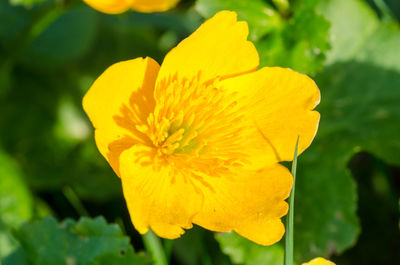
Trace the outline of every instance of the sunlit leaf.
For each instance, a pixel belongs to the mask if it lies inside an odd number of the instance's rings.
[[[355,33],[361,21],[346,29],[342,27],[343,31],[350,31],[343,34],[349,38],[342,40],[340,45],[334,42],[332,54],[340,54],[340,50],[345,49],[344,43],[357,42],[357,47],[348,46],[355,49],[353,53],[345,56],[332,57],[330,64],[323,73],[317,74],[316,81],[321,90],[322,100],[319,109],[322,118],[316,140],[309,151],[304,154],[298,177],[297,218],[297,257],[307,260],[318,255],[324,255],[332,253],[341,253],[346,249],[355,244],[359,230],[356,215],[356,187],[347,168],[347,164],[353,154],[365,150],[390,162],[398,164],[400,160],[400,140],[397,134],[400,129],[400,109],[398,105],[400,98],[400,55],[397,50],[400,45],[400,31],[397,25],[386,25],[380,22],[375,31],[368,35]],[[323,3],[329,12],[340,14],[341,10],[351,9],[353,14],[367,12],[368,7],[357,1],[341,1],[342,5],[338,4],[339,1],[327,1]],[[342,19],[338,16],[331,18],[333,32],[342,25]],[[366,26],[370,22],[370,17],[364,16]]]
[[[398,25],[381,23],[368,6],[360,1],[330,1],[321,1],[318,10],[330,20],[331,28],[332,51],[328,53],[327,68],[315,77],[322,94],[321,104],[317,108],[321,115],[320,127],[315,140],[311,147],[300,158],[297,180],[295,209],[295,258],[299,263],[317,256],[324,256],[342,252],[355,244],[360,231],[359,222],[356,215],[357,199],[356,185],[347,166],[350,159],[354,154],[363,150],[371,153],[393,164],[400,164],[400,139],[397,134],[400,130],[400,110],[398,103],[400,99],[400,55],[398,51],[400,44],[400,31]],[[221,249],[234,259],[233,255],[229,252],[233,247],[233,240],[224,242]],[[242,251],[250,247],[250,242],[237,240],[235,248]],[[275,251],[267,246],[263,252],[260,247],[260,252],[267,256]],[[240,261],[249,264],[250,258]]]
[[[360,50],[360,46],[369,38],[379,25],[379,21],[377,16],[371,8],[362,1],[356,0],[340,0],[334,1],[329,0],[325,1],[320,1],[316,9],[321,13],[331,22],[330,33],[331,50],[327,54],[327,65],[336,61],[344,61],[354,58]]]
[[[398,24],[390,24],[380,23],[375,29],[358,41],[358,49],[345,61],[341,58],[337,58],[324,73],[317,76],[317,82],[323,93],[323,99],[320,107],[323,117],[319,136],[328,139],[330,134],[345,135],[342,140],[348,143],[348,148],[368,151],[393,164],[400,164],[400,139],[396,133],[400,130],[400,125],[398,121],[400,117],[400,109],[398,105],[400,98],[400,54],[397,49],[400,45],[400,28]],[[326,8],[328,15],[335,12],[331,11],[334,5],[341,10],[353,7],[355,2],[362,6],[358,1],[343,1],[341,3],[348,3],[348,6],[339,6],[337,1],[327,1],[323,4],[331,3]],[[339,17],[332,17],[332,30],[339,31],[341,24]],[[343,50],[344,46],[336,45],[332,49],[333,54],[338,53]],[[351,34],[348,42],[357,40],[356,34]],[[354,28],[348,26],[348,31],[355,32]],[[365,24],[372,19],[365,17]],[[358,13],[358,8],[353,10],[353,13]]]
[[[325,59],[325,52],[329,49],[328,34],[329,24],[324,17],[316,12],[316,5],[317,1],[311,0],[296,0],[290,7],[289,13],[285,14],[281,14],[276,10],[264,1],[236,1],[218,0],[214,1],[206,0],[201,0],[197,2],[196,9],[206,18],[210,17],[220,10],[232,10],[238,12],[239,20],[244,20],[248,22],[250,30],[250,39],[254,41],[260,56],[261,66],[274,66],[289,67],[297,71],[305,73],[312,74],[322,70]]]
[[[32,198],[22,176],[21,171],[16,163],[9,157],[0,150],[0,247],[0,259],[12,251],[17,245],[17,243],[10,233],[10,229],[18,227],[23,221],[31,218],[33,211]]]
[[[282,265],[284,260],[284,248],[281,244],[277,244],[267,247],[259,245],[244,238],[240,236],[233,232],[229,233],[223,233],[217,234],[216,238],[221,246],[221,250],[226,254],[230,256],[231,260],[234,264],[259,265],[259,264],[278,265]]]

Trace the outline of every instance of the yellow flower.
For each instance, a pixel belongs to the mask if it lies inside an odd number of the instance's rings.
[[[159,236],[172,239],[178,237],[195,224],[214,231],[234,231],[258,244],[269,245],[280,240],[285,230],[280,218],[286,214],[288,207],[284,200],[288,197],[292,184],[292,177],[289,171],[277,162],[292,160],[297,137],[300,136],[299,152],[304,151],[310,144],[316,132],[319,120],[319,113],[313,110],[320,100],[319,90],[311,79],[292,70],[276,67],[266,67],[256,70],[259,64],[258,54],[253,44],[247,40],[248,27],[246,22],[237,22],[236,12],[223,11],[218,13],[167,54],[161,66],[151,58],[139,58],[112,65],[95,81],[83,100],[83,106],[95,128],[95,137],[98,148],[122,181],[123,191],[134,226],[142,235],[150,228]]]
[[[160,12],[168,10],[174,7],[180,0],[82,0],[87,4],[93,8],[99,11],[110,14],[117,14],[122,13],[130,9],[140,12],[150,13],[151,12]]]
[[[330,261],[326,260],[323,258],[317,257],[319,258],[316,258],[312,260],[307,263],[303,263],[302,265],[334,265],[336,264]]]

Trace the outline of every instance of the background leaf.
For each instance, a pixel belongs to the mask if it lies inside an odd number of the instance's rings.
[[[267,247],[259,245],[244,238],[240,236],[233,232],[228,233],[220,233],[216,235],[216,238],[220,244],[222,250],[225,254],[229,255],[231,259],[234,264],[258,265],[260,264],[279,265],[283,265],[284,255],[284,248],[281,244],[277,244]]]
[[[26,50],[20,57],[20,59],[23,63],[35,68],[40,67],[47,68],[59,66],[78,59],[86,52],[93,43],[96,32],[97,20],[97,13],[92,9],[88,7],[78,7],[67,10],[46,28],[44,28],[42,33],[35,38]]]
[[[317,8],[331,23],[331,40],[332,50],[327,53],[326,69],[315,77],[322,94],[321,104],[317,108],[321,115],[319,131],[313,144],[299,159],[295,208],[295,257],[298,262],[303,262],[317,256],[330,256],[336,253],[341,253],[355,244],[360,231],[358,219],[356,215],[357,203],[357,192],[356,185],[347,166],[351,158],[362,150],[368,151],[392,164],[400,164],[400,139],[397,134],[400,130],[400,109],[398,103],[400,99],[400,79],[399,72],[400,60],[398,51],[400,32],[396,23],[388,24],[379,21],[371,8],[362,1],[321,1]],[[259,254],[237,260],[232,249],[244,251],[256,246],[245,240],[241,240],[235,234],[218,236],[223,251],[230,256],[234,262],[249,264],[259,255],[273,255],[277,258],[274,264],[283,264],[283,257],[276,253],[275,247],[259,248]],[[225,236],[231,240],[223,240]],[[300,71],[301,67],[293,68]],[[392,250],[389,255],[395,255]],[[343,18],[348,16],[350,21]]]
[[[316,255],[324,255],[335,252],[341,253],[347,248],[353,245],[359,232],[355,212],[356,207],[355,186],[348,173],[347,165],[353,154],[365,150],[385,159],[390,163],[400,163],[400,140],[395,132],[400,130],[400,124],[395,121],[400,119],[400,109],[397,103],[400,99],[399,66],[400,61],[398,52],[400,32],[397,25],[387,25],[379,23],[374,33],[364,35],[348,34],[348,39],[341,43],[351,42],[351,38],[358,43],[355,51],[347,57],[339,56],[333,64],[332,60],[326,70],[316,76],[316,81],[322,91],[323,99],[318,109],[321,113],[320,129],[313,147],[302,158],[304,170],[299,169],[299,189],[297,201],[299,217],[296,234],[298,238],[298,258],[305,257],[305,261]],[[322,14],[326,10],[335,14],[350,9],[352,13],[367,14],[367,6],[358,1],[342,1],[346,6],[340,6],[337,1],[324,1],[325,9],[321,8]],[[332,24],[332,32],[339,32],[338,27],[342,27],[342,18],[328,16]],[[333,42],[332,54],[339,54],[344,47]],[[356,32],[359,24],[354,23],[354,28],[348,25],[347,31]],[[366,26],[371,20],[368,16],[364,16]],[[314,183],[313,190],[307,183]],[[318,161],[324,155],[324,160]],[[322,206],[317,202],[324,202]],[[318,188],[317,183],[322,183]]]
[[[330,32],[330,41],[332,48],[327,54],[326,64],[352,59],[356,56],[364,42],[375,31],[379,24],[378,18],[372,9],[362,1],[358,0],[339,0],[334,2],[330,0],[326,1],[320,1],[316,9],[326,17],[331,23]]]
[[[123,236],[118,226],[107,224],[104,218],[99,217],[94,219],[82,218],[77,222],[69,219],[59,225],[53,217],[48,217],[38,222],[33,222],[24,224],[15,232],[28,263],[35,265],[62,265],[79,264],[83,265],[88,264],[92,265],[109,264],[126,264],[149,265],[152,263],[145,257],[134,254],[133,249],[129,243],[129,239],[125,236]],[[12,258],[8,259],[6,257],[4,264],[11,264]]]
[[[304,73],[313,74],[321,70],[325,57],[324,53],[329,49],[328,35],[329,23],[320,15],[315,10],[318,1],[310,0],[298,0],[293,3],[287,13],[280,13],[264,1],[242,1],[238,0],[234,1],[218,0],[214,1],[204,0],[199,0],[196,5],[196,9],[206,18],[210,17],[220,10],[232,10],[238,13],[239,20],[244,20],[248,22],[250,30],[250,39],[254,41],[259,53],[261,62],[261,66],[279,66],[292,68]]]

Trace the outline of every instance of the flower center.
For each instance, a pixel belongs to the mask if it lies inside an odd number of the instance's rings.
[[[222,97],[220,91],[210,81],[208,84],[200,83],[198,77],[191,80],[184,79],[180,81],[176,76],[167,80],[161,81],[157,86],[154,92],[154,97],[156,102],[154,110],[147,118],[147,123],[136,126],[137,130],[147,135],[157,150],[159,155],[169,156],[170,155],[191,155],[198,156],[204,149],[206,145],[207,135],[204,131],[208,128],[207,124],[212,118],[214,109]]]
[[[226,175],[227,171],[231,171],[234,167],[241,166],[247,162],[246,157],[243,150],[247,140],[243,133],[244,118],[241,110],[236,101],[236,95],[223,90],[219,85],[219,80],[215,79],[205,83],[200,80],[200,76],[191,80],[178,78],[175,76],[158,83],[154,91],[155,102],[153,111],[140,123],[135,125],[135,129],[147,138],[146,145],[152,149],[152,161],[159,166],[169,166],[189,171],[198,179],[200,175],[215,176]]]
[[[157,114],[151,113],[147,119],[147,124],[135,126],[138,130],[147,135],[157,150],[159,155],[186,154],[197,153],[204,147],[204,143],[199,136],[199,128],[193,124],[194,119],[189,120],[184,120],[184,116],[183,111],[179,111],[177,115],[173,114],[167,117],[164,116],[156,118]]]

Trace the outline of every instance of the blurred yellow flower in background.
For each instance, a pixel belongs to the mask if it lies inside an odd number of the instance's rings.
[[[301,264],[304,265],[334,265],[336,264],[328,260],[326,260],[323,258],[317,257],[319,258],[316,258],[306,263]]]
[[[140,12],[148,13],[153,12],[162,12],[170,9],[174,7],[180,0],[82,0],[86,3],[93,8],[104,13],[113,14],[117,14],[122,13],[130,9]]]
[[[320,114],[313,110],[320,100],[320,93],[312,79],[291,70],[277,67],[265,67],[258,70],[259,56],[253,44],[247,40],[248,26],[246,22],[238,22],[236,12],[224,11],[218,13],[167,54],[161,66],[151,58],[139,58],[112,65],[96,80],[84,98],[83,106],[95,128],[95,137],[98,148],[122,181],[123,191],[134,226],[142,235],[150,228],[159,236],[172,239],[178,237],[195,224],[214,231],[233,231],[259,244],[269,245],[279,241],[284,233],[284,227],[280,218],[286,214],[288,207],[285,201],[290,192],[293,180],[289,171],[277,162],[292,160],[297,138],[300,135],[299,153],[303,152],[311,143],[316,133]]]

